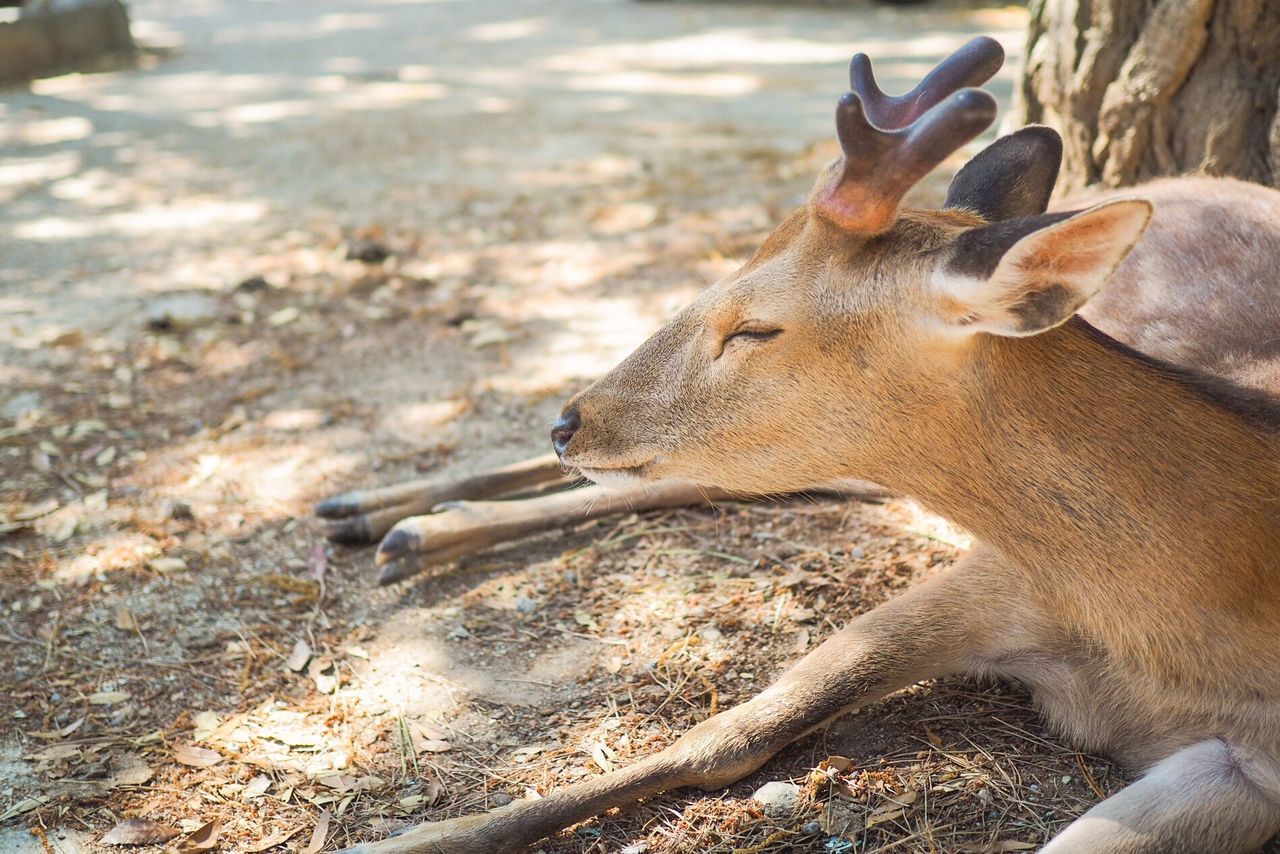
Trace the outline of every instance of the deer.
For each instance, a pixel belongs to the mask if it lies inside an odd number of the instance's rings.
[[[689,502],[690,483],[734,494],[783,494],[859,478],[911,497],[974,534],[976,545],[949,568],[852,620],[752,699],[701,721],[664,749],[619,769],[481,814],[422,824],[400,834],[346,849],[361,854],[518,851],[578,821],[673,789],[722,789],[758,769],[788,744],[839,717],[916,682],[952,675],[987,675],[1028,685],[1045,723],[1077,748],[1110,756],[1137,778],[1075,819],[1043,847],[1046,853],[1252,852],[1280,831],[1280,312],[1280,192],[1223,178],[1189,176],[1066,199],[1048,211],[1062,155],[1061,139],[1048,127],[1023,127],[982,149],[953,177],[942,209],[914,209],[901,203],[914,184],[995,121],[996,101],[979,88],[1004,61],[999,43],[982,37],[967,43],[903,97],[881,93],[863,53],[851,62],[851,87],[835,108],[841,156],[820,174],[805,204],[782,222],[744,266],[707,289],[614,369],[568,401],[551,431],[558,462],[601,487]]]

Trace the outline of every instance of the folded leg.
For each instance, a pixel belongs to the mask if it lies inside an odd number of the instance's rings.
[[[1280,763],[1275,758],[1240,748],[1216,738],[1191,745],[1156,764],[1140,779],[1088,811],[1051,841],[1042,854],[1228,854],[1254,852],[1280,830]]]

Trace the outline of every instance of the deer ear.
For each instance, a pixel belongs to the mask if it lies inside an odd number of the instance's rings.
[[[1045,213],[1059,171],[1063,149],[1061,137],[1052,129],[1041,126],[1028,126],[989,145],[973,158],[956,174],[949,187],[944,208],[970,210],[981,215],[990,223]]]
[[[1118,199],[1080,212],[1044,215],[976,228],[962,234],[953,244],[950,256],[933,275],[939,298],[938,311],[944,326],[957,331],[980,332],[1017,337],[1037,334],[1065,322],[1102,287],[1145,230],[1153,209],[1147,201]]]

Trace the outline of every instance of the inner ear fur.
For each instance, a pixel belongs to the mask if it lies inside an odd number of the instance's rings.
[[[1152,206],[1144,200],[1116,200],[1079,212],[1040,215],[971,229],[956,239],[947,260],[934,276],[939,291],[942,320],[951,327],[1009,336],[1034,335],[1065,322],[1103,286],[1140,237],[1151,216]]]
[[[1029,126],[997,140],[974,157],[956,174],[949,187],[945,204],[946,208],[967,210],[977,213],[990,223],[1043,214],[1047,208],[1059,172],[1063,149],[1061,137],[1051,128],[1040,126]]]

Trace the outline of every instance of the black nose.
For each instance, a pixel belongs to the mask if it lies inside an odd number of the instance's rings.
[[[551,433],[552,443],[557,455],[563,456],[571,440],[581,426],[581,419],[578,407],[574,405],[561,414],[553,425]]]

